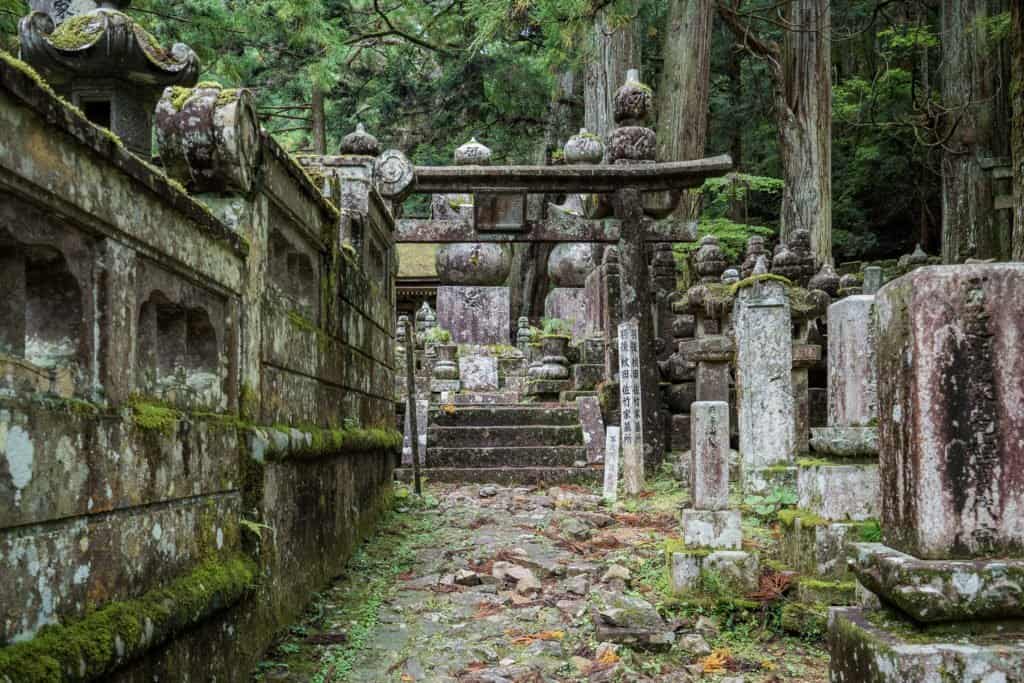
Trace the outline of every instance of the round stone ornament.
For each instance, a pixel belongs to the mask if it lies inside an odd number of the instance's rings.
[[[570,138],[563,147],[564,161],[569,164],[599,164],[604,157],[604,144],[599,135],[588,132],[585,128],[581,128],[578,133]]]
[[[414,164],[398,149],[389,149],[380,154],[375,162],[374,176],[377,188],[381,195],[390,199],[402,199],[411,187],[414,177]]]

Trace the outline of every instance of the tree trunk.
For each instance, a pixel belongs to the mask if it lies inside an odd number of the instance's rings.
[[[1024,261],[1024,6],[1019,2],[1014,2],[1013,7],[1011,31],[1013,45],[1011,93],[1013,109],[1012,129],[1012,150],[1014,206],[1013,213],[1013,240],[1012,259],[1016,261]]]
[[[312,141],[313,153],[322,155],[326,153],[326,134],[325,117],[324,96],[323,89],[313,85],[311,101],[311,117]]]
[[[831,205],[831,51],[829,0],[793,0],[788,7],[788,20],[792,28],[787,32],[782,57],[781,86],[778,90],[781,97],[777,107],[778,125],[785,184],[782,203],[782,238],[786,240],[791,232],[801,228],[809,231],[813,250],[819,262],[832,262]]]
[[[1006,252],[996,227],[992,176],[983,167],[982,160],[993,157],[993,129],[995,82],[991,59],[993,52],[983,22],[988,16],[988,0],[942,0],[942,86],[944,105],[950,112],[946,122],[946,131],[951,133],[943,146],[942,167],[942,258],[944,263],[958,263],[970,258],[1005,258]]]
[[[742,53],[738,45],[733,45],[730,49],[727,64],[727,73],[730,84],[729,89],[732,105],[737,108],[741,105],[743,97],[742,68]],[[730,153],[735,169],[741,170],[743,166],[743,126],[732,126],[730,145]]]
[[[657,92],[658,114],[658,159],[662,161],[690,160],[704,156],[707,132],[712,15],[712,0],[670,0],[664,50],[664,62],[661,81]],[[678,217],[696,221],[700,208],[700,191],[685,191],[676,211]]]
[[[614,128],[613,105],[614,94],[625,81],[627,68],[641,68],[641,47],[638,34],[638,24],[635,20],[619,27],[610,27],[608,10],[601,10],[594,20],[593,53],[586,69],[584,88],[585,126],[588,131],[604,137]]]

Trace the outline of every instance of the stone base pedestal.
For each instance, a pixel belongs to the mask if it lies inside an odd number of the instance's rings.
[[[684,543],[689,547],[735,550],[740,549],[742,539],[741,514],[739,510],[729,510],[713,511],[707,510],[685,509],[682,513],[682,523]]]
[[[769,493],[778,488],[795,488],[797,483],[797,467],[778,465],[769,467],[757,468],[750,468],[743,466],[742,471],[742,484],[744,493]]]
[[[832,457],[861,457],[878,456],[878,427],[844,427],[834,426],[832,427],[819,427],[811,429],[810,450],[816,454]]]
[[[460,353],[458,358],[459,376],[464,389],[468,391],[496,391],[499,387],[499,366],[497,358],[484,352],[469,351],[464,353]]]
[[[604,366],[593,364],[579,364],[571,366],[572,379],[574,390],[579,391],[589,391],[594,390],[599,383],[604,380]]]
[[[669,559],[669,577],[671,590],[678,594],[692,594],[701,592],[704,575],[713,572],[717,580],[723,583],[725,587],[739,595],[745,595],[757,589],[760,574],[757,556],[744,551],[732,550],[721,550],[712,552],[683,550],[671,553]]]
[[[950,680],[960,683],[1024,682],[1024,628],[1019,624],[996,622],[991,624],[957,625],[955,631],[925,630],[891,610],[866,611],[856,607],[837,607],[830,611],[829,625],[830,679],[833,683],[927,683]]]
[[[690,415],[686,414],[673,414],[668,417],[667,432],[667,440],[666,449],[670,451],[687,451],[691,448],[690,439],[690,432],[691,426]]]
[[[798,463],[798,506],[824,519],[832,521],[862,521],[877,518],[879,514],[880,500],[878,462],[853,463],[840,460],[810,460]]]
[[[849,580],[853,577],[847,563],[853,551],[849,544],[862,541],[866,530],[877,528],[871,522],[829,522],[807,511],[799,510],[786,510],[779,514],[782,525],[782,535],[780,541],[780,559],[784,565],[802,575],[841,580]]]
[[[559,287],[551,290],[545,300],[544,317],[562,319],[569,323],[572,329],[572,337],[577,340],[585,335],[587,326],[586,322],[585,291],[583,287]]]
[[[433,379],[430,383],[430,390],[432,394],[439,394],[445,392],[456,394],[462,387],[460,380],[443,380]]]
[[[453,342],[457,344],[492,344],[509,345],[511,320],[510,315],[510,291],[508,287],[460,286],[440,286],[437,290],[437,320],[438,326],[451,332]]]
[[[525,397],[535,400],[544,400],[557,401],[559,397],[560,392],[571,390],[571,380],[560,380],[530,379],[525,383],[524,393]]]

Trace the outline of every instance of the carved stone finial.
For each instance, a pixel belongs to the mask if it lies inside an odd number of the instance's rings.
[[[927,264],[929,256],[923,250],[919,242],[915,247],[914,252],[907,257],[907,264],[911,266],[915,266]]]
[[[740,275],[739,271],[735,268],[728,268],[721,274],[721,282],[724,284],[732,284],[738,282],[740,279]]]
[[[588,132],[585,128],[581,128],[578,134],[571,137],[563,147],[563,154],[566,164],[598,164],[603,160],[605,150],[603,142],[599,136]]]
[[[614,118],[619,127],[612,131],[608,138],[607,151],[608,160],[612,163],[633,163],[647,161],[653,161],[656,157],[656,137],[654,131],[643,125],[653,105],[653,94],[649,87],[639,82],[639,72],[635,69],[629,69],[626,82],[616,93],[614,99]]]
[[[840,278],[831,264],[825,263],[818,272],[809,281],[808,288],[812,290],[821,290],[833,297],[837,295],[840,285]]]
[[[740,269],[742,277],[750,277],[757,262],[758,257],[766,254],[764,237],[756,235],[750,237],[747,242],[745,259]]]
[[[816,260],[810,248],[810,235],[808,231],[803,229],[797,229],[792,232],[785,246],[777,250],[773,259],[771,268],[772,272],[785,277],[801,287],[807,287],[810,280],[817,271]]]
[[[405,344],[407,340],[407,327],[409,323],[409,317],[406,315],[399,316],[396,331],[396,342],[399,344]]]
[[[717,238],[711,235],[706,235],[701,241],[700,246],[695,255],[695,268],[703,283],[714,283],[719,281],[722,274],[728,266],[725,254],[719,246]]]
[[[763,255],[758,257],[754,268],[751,274],[755,276],[768,274],[769,272],[766,258]]]
[[[340,147],[340,153],[346,155],[377,156],[380,152],[380,145],[376,137],[367,132],[362,123],[357,123],[356,130],[346,135],[342,140]]]
[[[462,145],[455,150],[454,157],[455,164],[460,165],[489,165],[492,155],[492,150],[479,142],[473,137],[470,141]]]
[[[845,295],[851,295],[860,294],[862,291],[862,286],[857,276],[851,273],[847,273],[842,276],[839,281],[839,292]]]
[[[643,126],[653,106],[653,93],[650,87],[640,82],[639,69],[628,69],[626,81],[615,94],[613,99],[614,113],[614,118],[617,123],[624,126]]]

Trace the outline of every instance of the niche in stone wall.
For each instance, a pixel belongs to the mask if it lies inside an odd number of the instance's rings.
[[[211,405],[218,403],[221,392],[217,332],[206,309],[199,306],[189,306],[172,300],[160,290],[154,290],[140,308],[138,329],[137,382],[146,394],[176,403]]]
[[[315,253],[300,246],[300,240],[287,234],[285,230],[275,227],[270,230],[269,241],[269,266],[271,282],[278,291],[289,299],[292,307],[298,309],[308,318],[314,319],[317,310],[318,284],[318,277],[314,262]]]
[[[57,247],[25,244],[13,239],[10,234],[0,230],[0,354],[8,358],[9,374],[16,377],[13,382],[4,381],[8,389],[40,390],[71,396],[83,366],[81,341],[83,324],[82,290],[63,253]],[[10,363],[11,359],[23,361],[16,368]]]

